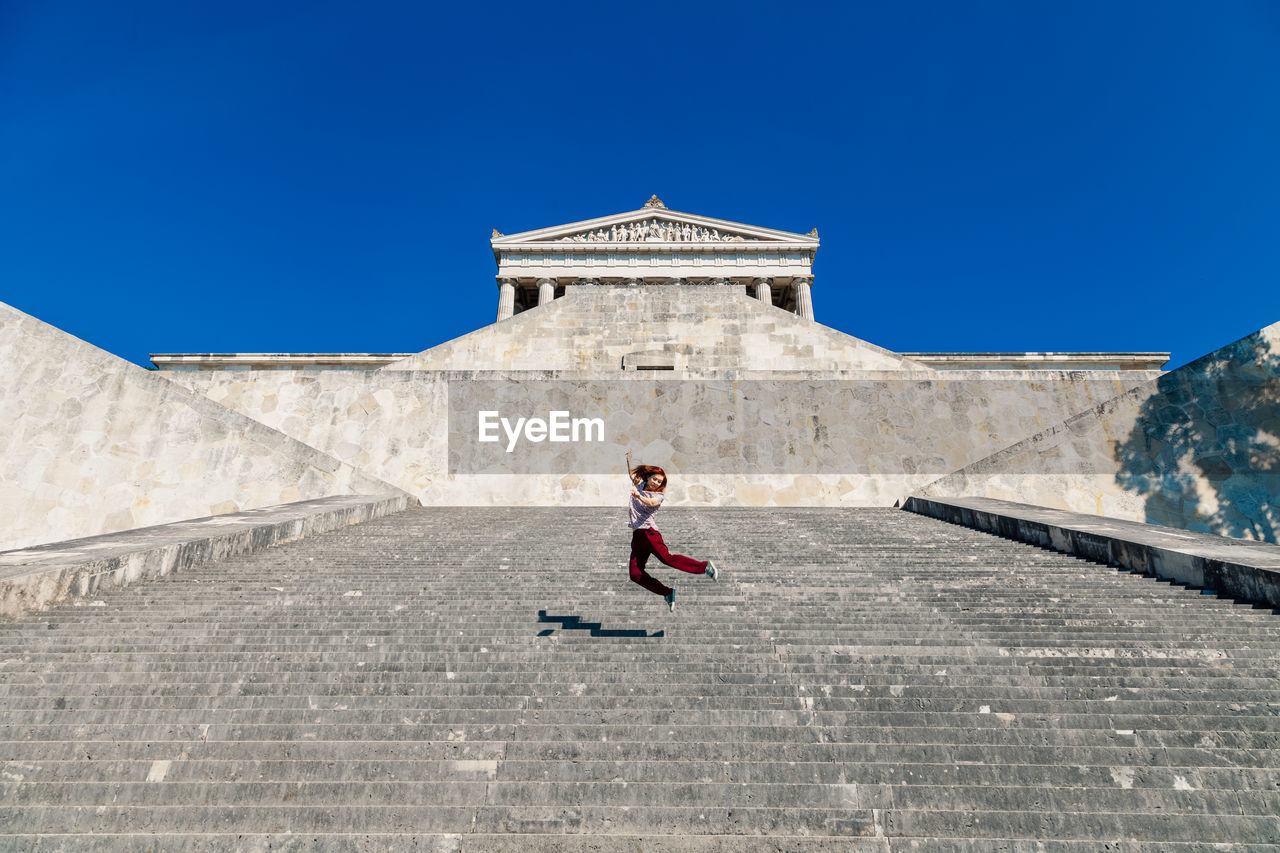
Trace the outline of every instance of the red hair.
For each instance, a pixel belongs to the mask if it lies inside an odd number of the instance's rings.
[[[664,470],[659,466],[640,465],[632,469],[632,475],[641,477],[644,480],[647,488],[647,482],[650,477],[656,474],[663,477],[663,484],[652,489],[652,491],[663,492],[667,483],[667,477]]]

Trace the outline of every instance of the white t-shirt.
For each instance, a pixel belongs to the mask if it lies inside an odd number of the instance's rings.
[[[657,499],[660,505],[650,506],[644,504],[634,495],[630,496],[630,527],[634,529],[654,529],[653,518],[665,497],[662,492],[637,490],[641,496],[651,499]]]

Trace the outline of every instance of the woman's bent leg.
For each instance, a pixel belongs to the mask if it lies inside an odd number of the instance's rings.
[[[708,563],[704,561],[698,561],[683,555],[671,555],[659,532],[653,528],[642,531],[647,534],[647,540],[649,548],[664,564],[684,572],[696,574],[705,574]]]
[[[666,586],[656,579],[645,572],[644,568],[651,550],[649,541],[644,530],[635,530],[632,539],[631,554],[629,564],[629,575],[631,580],[651,592],[665,597],[672,589]]]

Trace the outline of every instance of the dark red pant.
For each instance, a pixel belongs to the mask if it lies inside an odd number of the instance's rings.
[[[664,596],[670,593],[671,589],[644,571],[650,553],[656,555],[661,562],[669,566],[688,573],[704,574],[709,563],[695,560],[687,556],[670,554],[658,530],[649,528],[633,530],[629,568],[630,579],[653,593]]]

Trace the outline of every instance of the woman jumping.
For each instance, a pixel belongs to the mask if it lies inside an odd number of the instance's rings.
[[[719,573],[712,561],[698,561],[686,556],[670,554],[659,532],[653,524],[653,517],[663,501],[666,482],[665,472],[660,467],[645,465],[632,467],[630,451],[626,454],[628,475],[634,486],[630,493],[630,526],[633,530],[629,568],[630,579],[651,592],[663,596],[670,610],[674,612],[674,589],[665,585],[644,571],[649,554],[655,554],[662,563],[688,573],[706,575],[714,581]]]

